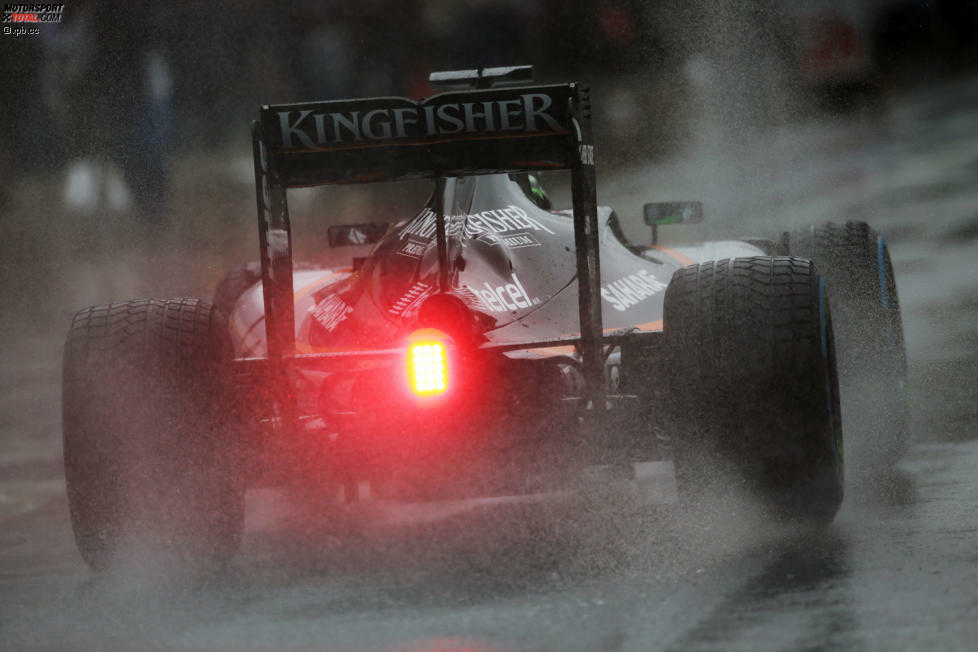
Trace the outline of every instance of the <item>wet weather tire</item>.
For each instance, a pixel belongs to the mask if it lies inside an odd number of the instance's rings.
[[[132,301],[84,309],[75,316],[66,342],[63,373],[63,426],[65,471],[71,520],[78,549],[87,563],[98,571],[144,549],[196,568],[212,567],[228,559],[238,548],[243,530],[244,488],[235,472],[236,458],[227,408],[229,391],[225,382],[231,354],[225,318],[207,303],[186,299]]]
[[[788,235],[790,254],[813,260],[826,280],[835,319],[843,413],[846,421],[850,466],[871,469],[896,462],[909,445],[910,429],[907,401],[907,363],[901,315],[892,266],[885,241],[864,222],[828,223],[799,230]]]
[[[843,497],[844,477],[839,401],[831,317],[822,279],[810,261],[786,257],[755,257],[706,262],[676,271],[667,290],[664,309],[666,354],[672,383],[668,408],[673,429],[673,453],[680,501],[689,504],[724,496],[745,495],[759,499],[785,518],[829,522],[839,509]]]

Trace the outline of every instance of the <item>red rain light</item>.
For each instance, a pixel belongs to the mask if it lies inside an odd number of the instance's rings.
[[[409,339],[407,355],[407,369],[409,386],[416,395],[423,396],[428,396],[440,394],[446,391],[448,384],[448,357],[445,342],[447,338],[443,333],[434,329],[425,329],[413,333]]]

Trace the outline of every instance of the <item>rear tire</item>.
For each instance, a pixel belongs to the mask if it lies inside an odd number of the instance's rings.
[[[788,239],[791,254],[813,260],[826,279],[835,317],[839,359],[840,381],[851,465],[870,469],[895,463],[906,450],[910,439],[910,423],[907,398],[907,362],[901,315],[890,257],[884,240],[864,222],[829,223],[792,232]]]
[[[785,257],[755,257],[706,262],[676,271],[665,295],[665,346],[672,386],[669,407],[678,492],[682,502],[693,503],[727,495],[746,495],[759,499],[785,518],[830,522],[842,504],[844,481],[841,425],[831,317],[822,279],[810,261]]]
[[[244,486],[235,470],[238,462],[233,438],[233,416],[226,379],[232,352],[224,316],[206,303],[188,299],[132,301],[85,309],[76,314],[66,342],[63,373],[63,428],[66,483],[72,525],[80,555],[94,569],[101,570],[137,551],[161,553],[169,560],[203,569],[224,562],[237,551],[243,532]]]

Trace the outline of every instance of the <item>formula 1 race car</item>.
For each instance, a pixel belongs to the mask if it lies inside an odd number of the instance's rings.
[[[752,496],[781,518],[831,522],[843,499],[844,469],[839,377],[853,376],[852,393],[885,378],[886,391],[863,395],[864,407],[892,420],[865,438],[874,458],[891,460],[905,443],[905,412],[899,391],[906,370],[900,316],[886,245],[864,223],[828,224],[769,239],[718,241],[671,248],[657,244],[660,225],[702,220],[700,203],[646,204],[643,217],[653,232],[649,243],[629,242],[613,209],[596,206],[589,91],[577,83],[527,86],[532,70],[527,66],[432,74],[435,86],[470,86],[417,101],[394,97],[264,106],[253,132],[261,262],[232,270],[218,288],[214,304],[190,299],[130,301],[85,309],[76,315],[67,339],[64,364],[64,456],[72,524],[80,553],[93,568],[104,568],[138,538],[199,562],[219,562],[233,555],[243,534],[244,492],[251,487],[310,483],[329,499],[357,500],[367,481],[373,497],[414,500],[539,492],[561,486],[596,464],[628,474],[637,461],[672,458],[682,503],[734,492]],[[434,192],[414,218],[398,224],[332,226],[330,244],[374,244],[370,254],[339,270],[293,266],[287,188],[432,178]],[[553,211],[532,172],[570,169],[573,206]]]

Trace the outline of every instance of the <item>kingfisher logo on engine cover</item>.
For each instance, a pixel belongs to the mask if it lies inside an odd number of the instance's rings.
[[[514,205],[488,210],[477,213],[446,216],[446,236],[451,237],[459,237],[463,235],[468,238],[508,235],[515,235],[519,232],[526,232],[518,235],[529,235],[528,231],[543,232],[554,236],[554,232],[541,222],[531,216],[521,207]],[[412,236],[427,240],[433,239],[436,232],[436,215],[430,208],[426,208],[402,230],[399,237],[403,240]],[[539,241],[532,237],[516,239],[508,243],[505,238],[497,238],[489,240],[495,244],[520,247],[539,245]]]

